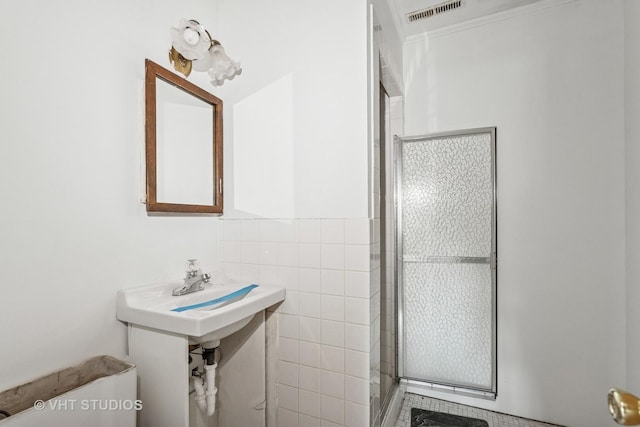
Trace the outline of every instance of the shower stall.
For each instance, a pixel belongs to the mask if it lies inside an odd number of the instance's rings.
[[[497,391],[496,348],[497,219],[496,210],[496,127],[406,137],[394,137],[393,161],[386,162],[393,170],[393,180],[387,178],[387,192],[392,192],[393,210],[383,222],[393,229],[395,245],[384,252],[394,254],[393,267],[397,313],[397,351],[396,378],[407,390],[419,393],[432,390],[447,391],[491,399],[495,398]]]

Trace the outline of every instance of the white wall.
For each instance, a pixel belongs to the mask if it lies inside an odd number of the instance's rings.
[[[438,396],[494,410],[574,426],[603,426],[610,422],[605,399],[608,388],[625,384],[625,244],[624,23],[622,1],[585,0],[570,2],[548,1],[496,17],[405,41],[405,131],[406,135],[497,125],[498,241],[498,394],[496,402],[459,398],[449,394]]]
[[[367,10],[365,1],[300,2],[293,0],[283,0],[275,2],[219,0],[219,24],[214,33],[234,59],[242,61],[243,73],[235,80],[227,83],[215,93],[225,101],[225,217],[308,218],[367,218]]]
[[[210,268],[215,262],[218,221],[215,217],[149,217],[140,201],[142,191],[141,164],[144,133],[144,60],[146,56],[167,67],[167,51],[170,46],[169,29],[183,17],[216,23],[215,6],[208,0],[192,0],[181,2],[129,1],[89,2],[71,0],[44,2],[32,1],[4,1],[0,7],[0,37],[4,42],[5,61],[0,82],[1,103],[0,194],[2,210],[0,226],[0,343],[0,390],[101,353],[124,357],[126,329],[115,317],[115,297],[117,289],[180,278],[183,274],[184,260],[194,257]]]
[[[331,0],[319,3],[281,0],[275,2],[218,0],[219,22],[215,35],[233,58],[242,61],[243,73],[215,92],[225,101],[225,207],[222,252],[225,270],[230,277],[266,284],[277,283],[287,288],[287,299],[280,309],[277,422],[279,427],[318,425],[368,425],[369,413],[369,296],[368,141],[368,2]]]
[[[640,72],[640,13],[640,3],[632,0],[625,0],[624,16],[625,40],[625,103],[626,157],[626,284],[627,288],[626,301],[626,331],[627,335],[626,348],[626,372],[627,378],[626,389],[635,394],[640,394],[640,341],[637,332],[640,328],[640,247],[640,170],[640,123],[637,119],[640,115],[640,83],[638,79]]]

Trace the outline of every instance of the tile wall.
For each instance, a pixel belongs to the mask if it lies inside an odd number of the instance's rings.
[[[370,354],[373,343],[379,342],[379,334],[374,326],[375,313],[379,313],[379,301],[371,297],[377,293],[374,288],[376,263],[376,240],[373,221],[367,218],[351,219],[223,219],[222,268],[228,278],[261,284],[277,284],[287,288],[287,298],[279,308],[279,355],[277,365],[277,388],[278,398],[277,427],[316,427],[345,426],[362,427],[369,426],[370,414]]]

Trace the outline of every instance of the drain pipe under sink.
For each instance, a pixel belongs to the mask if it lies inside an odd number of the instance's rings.
[[[216,400],[217,388],[215,385],[215,374],[217,366],[217,363],[213,363],[212,365],[206,364],[205,367],[206,389],[206,401],[207,415],[210,416],[214,414],[216,406]]]
[[[202,412],[207,412],[207,406],[204,387],[203,383],[203,379],[199,377],[193,377],[193,383],[195,392],[195,396],[194,398],[199,407]]]
[[[193,377],[193,383],[195,394],[194,398],[202,412],[209,416],[215,414],[216,404],[216,400],[217,390],[215,377],[216,373],[217,363],[215,360],[215,354],[218,349],[220,342],[217,340],[204,343],[201,346],[203,350],[202,357],[204,361],[204,379],[202,374]]]

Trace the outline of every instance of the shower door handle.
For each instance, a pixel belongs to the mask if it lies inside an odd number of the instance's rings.
[[[613,418],[618,424],[625,425],[640,425],[640,399],[634,395],[619,389],[613,388],[608,391],[608,403],[609,411]]]

